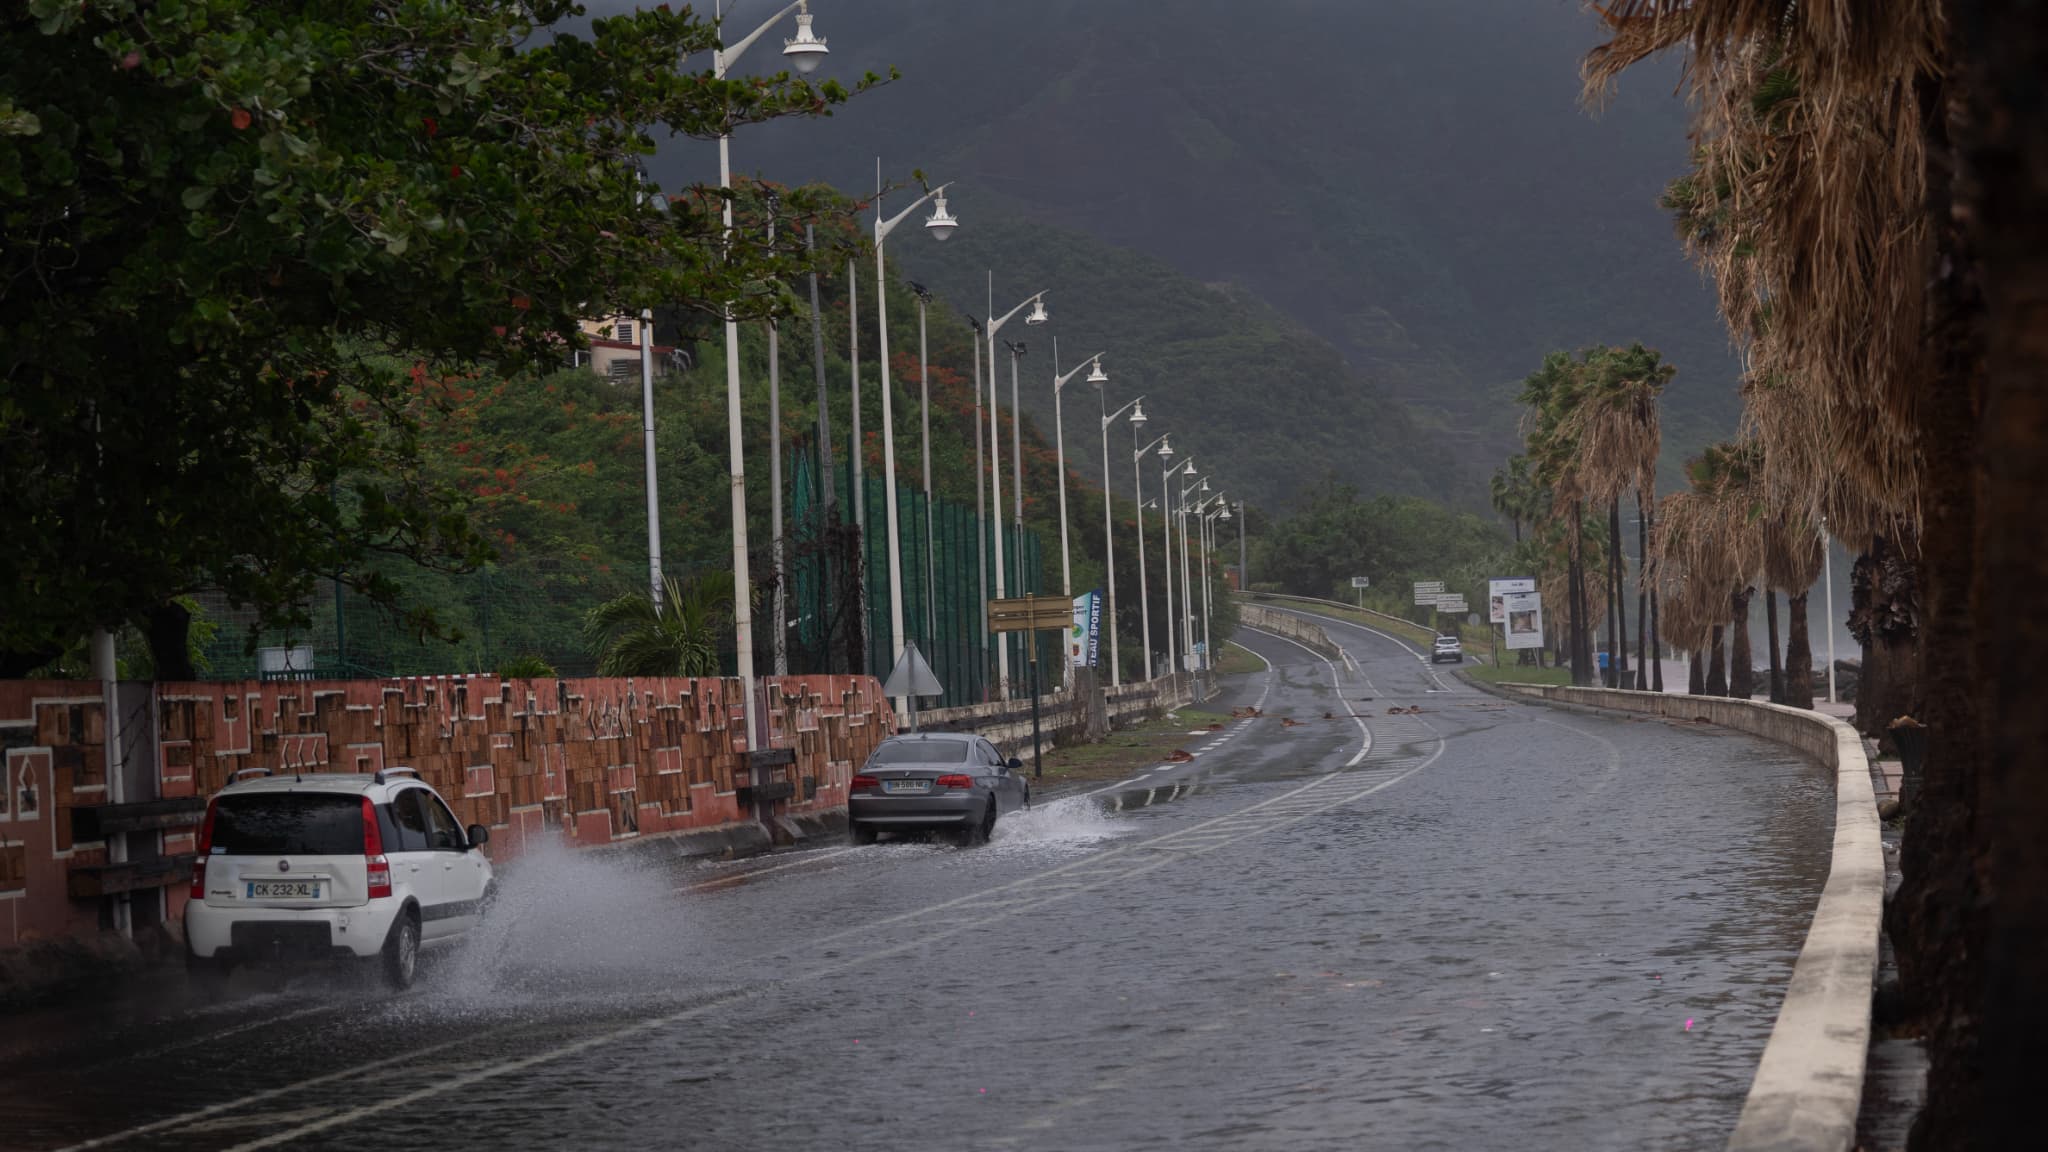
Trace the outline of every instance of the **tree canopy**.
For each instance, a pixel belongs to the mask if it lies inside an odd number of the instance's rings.
[[[15,597],[0,624],[0,676],[42,664],[94,626],[148,625],[172,676],[182,651],[182,593],[212,588],[274,620],[292,620],[321,574],[388,597],[377,555],[461,568],[489,556],[455,493],[418,466],[418,405],[430,380],[560,360],[585,316],[658,305],[759,315],[783,305],[772,284],[800,267],[797,252],[745,237],[723,243],[717,193],[669,199],[642,182],[636,167],[661,134],[708,138],[769,118],[825,114],[849,92],[788,77],[711,77],[712,24],[666,5],[592,23],[586,39],[554,27],[581,11],[570,3],[325,0],[287,6],[230,0],[161,4],[31,0],[0,19],[0,371],[0,527],[10,539],[0,576]]]

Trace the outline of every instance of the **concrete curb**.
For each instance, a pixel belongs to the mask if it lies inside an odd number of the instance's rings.
[[[1836,778],[1835,832],[1829,873],[1728,1149],[1732,1152],[1846,1152],[1853,1147],[1870,1040],[1872,1003],[1878,966],[1885,877],[1880,827],[1862,740],[1849,724],[1818,713],[1752,701],[1610,689],[1511,685],[1510,692],[1556,703],[1706,721],[1792,746],[1834,770]]]

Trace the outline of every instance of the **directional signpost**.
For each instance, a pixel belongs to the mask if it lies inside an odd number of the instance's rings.
[[[994,633],[1055,631],[1067,634],[1073,626],[1074,609],[1073,600],[1061,595],[993,599],[988,602],[989,630]],[[1030,657],[1034,758],[1034,778],[1042,777],[1040,717],[1040,690],[1036,642],[1027,642],[1025,646]]]
[[[1359,607],[1364,608],[1364,591],[1370,587],[1370,578],[1363,576],[1353,576],[1349,582],[1358,595]]]
[[[1439,597],[1444,594],[1445,586],[1444,581],[1418,581],[1413,583],[1413,603],[1417,606],[1434,606]]]

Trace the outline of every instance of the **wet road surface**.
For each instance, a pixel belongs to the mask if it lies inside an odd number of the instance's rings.
[[[1707,727],[1514,705],[1471,690],[1387,636],[1329,621],[1347,659],[1328,661],[1278,636],[1241,635],[1271,666],[1228,685],[1213,710],[1258,705],[1265,715],[1187,738],[1194,760],[1007,818],[983,849],[912,843],[817,848],[735,863],[658,867],[590,854],[530,858],[506,874],[501,914],[462,949],[433,957],[415,991],[395,998],[354,974],[240,975],[223,999],[200,998],[173,973],[112,1002],[10,1019],[0,1040],[0,1148],[17,1149],[1017,1148],[1446,1149],[1720,1148],[1733,1125],[1826,871],[1832,803],[1826,775],[1781,747]]]

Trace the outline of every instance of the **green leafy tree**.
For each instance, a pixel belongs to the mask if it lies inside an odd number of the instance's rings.
[[[712,78],[707,68],[716,28],[668,5],[592,22],[586,38],[556,26],[581,12],[570,2],[312,0],[306,3],[27,0],[0,15],[0,483],[0,529],[12,541],[0,565],[12,601],[0,624],[0,677],[43,664],[95,626],[141,625],[163,676],[189,674],[182,594],[213,588],[272,623],[303,624],[314,580],[328,574],[388,604],[397,594],[382,558],[463,569],[491,555],[464,512],[465,497],[432,484],[418,463],[417,433],[430,378],[560,361],[586,315],[659,305],[758,316],[783,306],[778,288],[802,266],[786,235],[780,252],[751,234],[723,243],[717,194],[654,196],[635,171],[660,134],[709,139],[752,122],[828,112],[848,91],[785,76]]]

